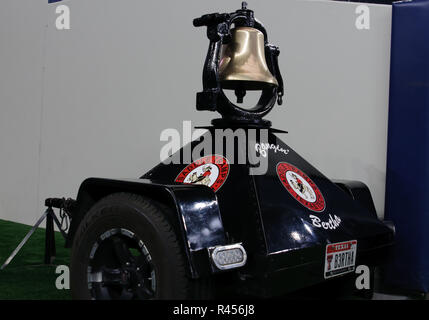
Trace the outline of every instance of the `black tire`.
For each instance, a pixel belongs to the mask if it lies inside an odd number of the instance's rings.
[[[103,198],[91,208],[79,226],[73,243],[70,272],[72,298],[77,299],[177,299],[200,298],[195,295],[195,281],[191,280],[187,275],[186,257],[180,246],[175,233],[162,211],[167,208],[152,200],[135,194],[121,193],[116,193]]]

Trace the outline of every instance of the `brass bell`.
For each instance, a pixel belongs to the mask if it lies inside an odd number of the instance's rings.
[[[241,90],[261,90],[270,86],[278,86],[277,80],[271,73],[268,68],[265,57],[264,44],[264,36],[262,32],[254,28],[248,27],[238,27],[230,31],[232,35],[231,41],[227,44],[222,45],[219,67],[219,76],[222,88],[226,89]]]

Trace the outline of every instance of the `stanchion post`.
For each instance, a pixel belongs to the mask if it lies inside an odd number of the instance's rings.
[[[55,241],[54,224],[54,216],[53,218],[54,213],[52,209],[53,208],[48,208],[48,213],[46,219],[45,241],[45,264],[52,264],[54,259],[55,259],[56,253]]]

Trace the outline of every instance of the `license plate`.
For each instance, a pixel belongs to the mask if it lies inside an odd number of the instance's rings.
[[[355,268],[357,241],[352,239],[351,241],[329,244],[326,246],[325,257],[325,264],[324,275],[325,279],[341,275],[346,273],[353,272]]]

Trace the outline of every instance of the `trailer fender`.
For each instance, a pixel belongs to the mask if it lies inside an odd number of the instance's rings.
[[[372,198],[371,193],[367,185],[361,181],[345,180],[332,180],[334,183],[350,196],[359,203],[371,213],[374,217],[378,218],[375,206]]]
[[[219,210],[218,201],[214,192],[208,187],[201,185],[177,184],[164,184],[145,179],[136,179],[122,180],[98,178],[88,178],[81,184],[76,201],[76,206],[72,213],[72,218],[66,246],[71,248],[74,236],[81,222],[91,207],[99,200],[112,193],[125,192],[141,195],[152,199],[168,207],[172,210],[165,210],[167,218],[181,242],[189,263],[189,270],[192,277],[196,278],[209,272],[209,265],[207,257],[207,248],[227,244],[226,236]]]

